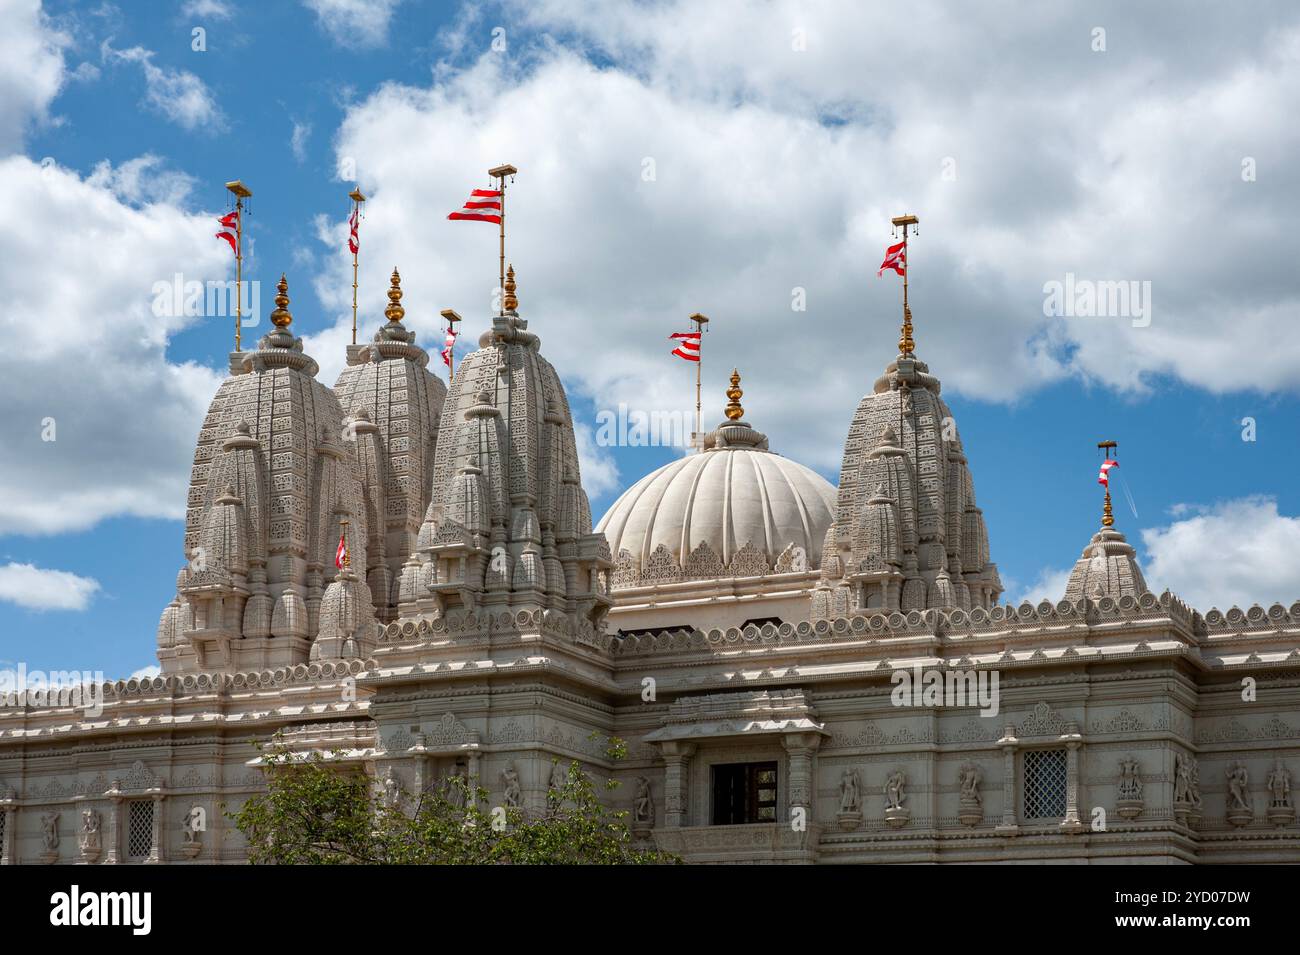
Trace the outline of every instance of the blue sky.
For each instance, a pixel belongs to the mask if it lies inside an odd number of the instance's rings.
[[[1250,25],[1193,5],[1172,36],[1160,19],[1115,5],[992,23],[946,8],[876,30],[871,16],[811,12],[796,4],[724,4],[685,27],[671,5],[478,5],[361,0],[92,4],[22,0],[11,57],[32,64],[0,115],[5,161],[18,177],[55,165],[4,229],[6,415],[0,527],[0,662],[124,675],[152,663],[157,616],[175,591],[190,448],[232,343],[226,319],[158,323],[144,314],[152,279],[230,276],[210,216],[225,209],[224,181],[238,176],[254,189],[249,277],[270,285],[287,270],[297,330],[331,382],[342,360],[352,270],[340,243],[351,182],[337,173],[348,158],[371,201],[363,227],[363,336],[379,322],[386,271],[402,267],[411,324],[429,348],[441,306],[466,315],[466,345],[482,330],[496,270],[494,228],[444,219],[498,161],[516,162],[510,254],[519,269],[522,310],[565,379],[580,432],[621,401],[642,408],[694,408],[692,369],[668,356],[667,336],[695,309],[715,317],[705,344],[705,424],[720,416],[726,372],[742,367],[750,422],[769,433],[772,447],[837,480],[839,451],[854,407],[894,352],[899,282],[874,275],[893,213],[921,215],[911,280],[919,354],[941,379],[961,432],[1009,599],[1054,592],[1098,522],[1097,439],[1114,438],[1138,516],[1116,495],[1118,523],[1138,549],[1152,582],[1200,604],[1300,599],[1296,303],[1294,134],[1285,109],[1297,92],[1295,12],[1264,5]],[[1065,275],[1153,282],[1153,320],[1044,316],[1044,283]],[[583,475],[598,516],[629,483],[675,456],[672,448],[588,448]],[[916,53],[906,78],[883,55],[892,43]],[[59,423],[56,443],[36,439],[46,407]],[[1107,49],[1095,51],[1094,23],[1106,23]],[[793,288],[806,290],[807,311],[790,309]]]

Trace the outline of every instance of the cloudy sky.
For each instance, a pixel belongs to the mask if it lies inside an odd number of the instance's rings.
[[[230,250],[212,235],[228,178],[254,188],[245,276],[267,284],[288,272],[296,327],[332,383],[350,332],[351,265],[343,241],[350,188],[368,194],[360,280],[364,336],[379,324],[388,271],[401,267],[409,322],[426,344],[439,339],[437,311],[450,305],[466,317],[467,346],[485,325],[496,280],[495,228],[445,219],[500,161],[521,169],[511,193],[509,255],[517,268],[521,310],[566,381],[586,454],[582,474],[598,514],[631,482],[679,451],[601,446],[595,437],[601,412],[692,410],[693,369],[668,356],[667,336],[697,310],[713,317],[704,346],[706,424],[720,415],[727,372],[741,369],[748,420],[769,434],[773,449],[835,478],[852,409],[896,350],[900,287],[896,276],[876,277],[892,214],[919,215],[910,276],[918,353],[941,379],[970,459],[1009,599],[1059,597],[1067,570],[1098,523],[1097,440],[1120,441],[1119,525],[1139,548],[1150,583],[1201,606],[1300,599],[1298,248],[1300,9],[1261,1],[1247,18],[1224,4],[968,4],[543,2],[450,4],[395,0],[191,0],[182,4],[4,0],[6,29],[0,37],[0,171],[9,199],[0,234],[0,439],[0,663],[129,673],[151,663],[157,615],[173,594],[192,444],[233,342],[227,318],[156,314],[156,283],[233,278]],[[1047,308],[1053,282],[1079,289],[1114,281],[1136,290],[1127,309]]]

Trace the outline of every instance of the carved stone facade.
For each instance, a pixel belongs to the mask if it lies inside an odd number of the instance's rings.
[[[545,813],[557,768],[575,759],[600,782],[612,778],[635,835],[696,862],[868,863],[953,861],[1299,862],[1300,839],[1290,784],[1300,769],[1300,604],[1199,613],[1170,593],[1150,594],[1118,531],[1099,532],[1061,601],[1004,607],[968,469],[936,380],[910,355],[891,365],[852,419],[837,498],[820,535],[677,535],[677,547],[646,534],[617,558],[592,526],[563,385],[518,314],[497,316],[442,401],[405,331],[393,319],[374,344],[355,349],[335,393],[318,382],[280,307],[257,351],[236,355],[199,438],[186,532],[186,569],[158,633],[163,676],[105,684],[102,713],[10,703],[0,708],[0,863],[240,863],[246,847],[225,816],[265,784],[254,740],[281,733],[287,745],[364,767],[391,806],[429,788],[481,784],[494,802]],[[747,424],[730,418],[686,469],[777,460]],[[768,526],[773,496],[732,500],[731,528]],[[945,694],[974,686],[975,698],[900,696],[900,674],[932,675]],[[352,572],[332,560],[344,517],[348,520]],[[726,807],[720,780],[758,788]],[[610,738],[626,740],[627,758],[610,759]]]

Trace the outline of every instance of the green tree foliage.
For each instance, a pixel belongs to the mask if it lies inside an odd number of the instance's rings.
[[[251,798],[230,816],[247,840],[250,863],[259,864],[659,864],[680,862],[676,857],[636,843],[626,823],[627,811],[612,809],[601,802],[595,784],[575,760],[568,765],[562,785],[549,791],[547,811],[530,813],[521,808],[490,805],[487,789],[471,789],[464,778],[452,777],[435,791],[414,794],[385,790],[359,768],[313,752],[306,755],[289,750],[278,738],[262,750],[268,777],[268,790]],[[626,755],[623,742],[612,738],[608,753],[615,761]],[[612,778],[603,785],[611,793],[620,784]]]

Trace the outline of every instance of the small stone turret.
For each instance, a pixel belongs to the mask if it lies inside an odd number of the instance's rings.
[[[1102,526],[1092,537],[1073,569],[1067,583],[1064,599],[1074,601],[1083,598],[1096,600],[1105,597],[1116,599],[1125,596],[1139,597],[1149,591],[1136,558],[1136,553],[1123,534],[1114,528],[1114,520],[1108,488],[1103,509]]]

